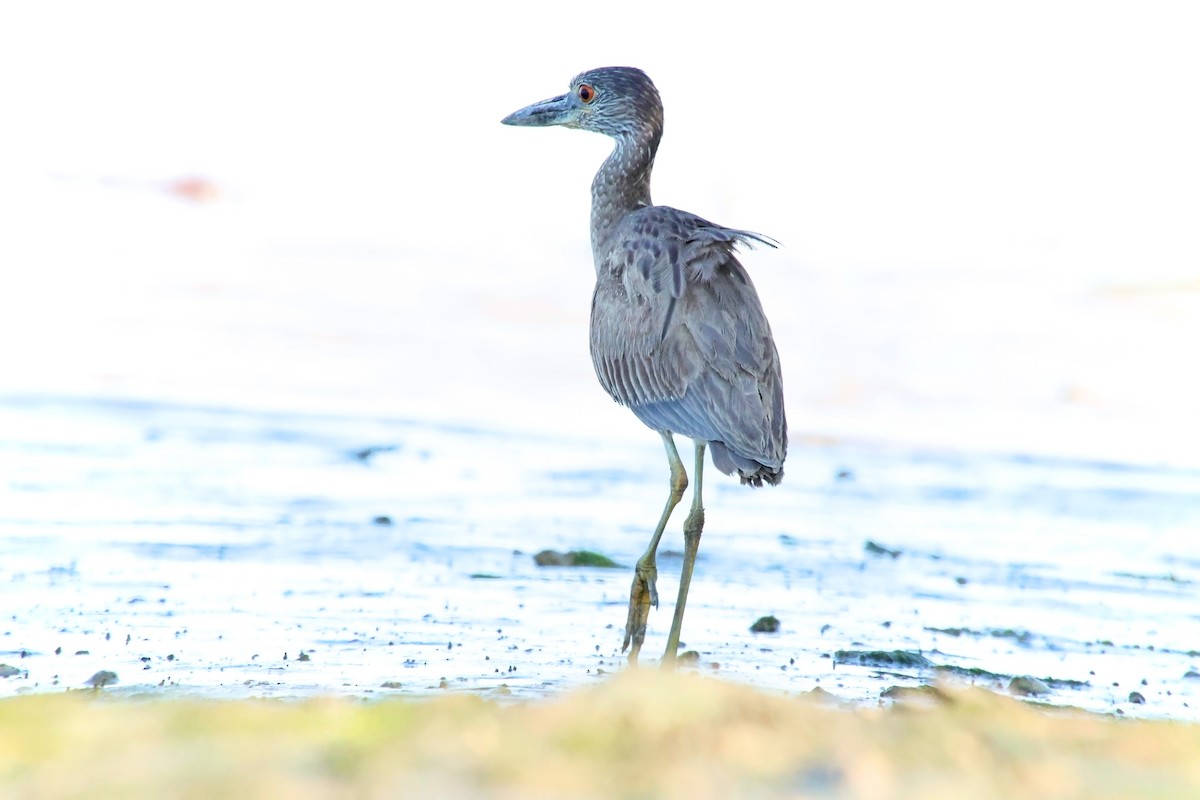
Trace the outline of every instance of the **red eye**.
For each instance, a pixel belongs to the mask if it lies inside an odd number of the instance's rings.
[[[584,104],[590,104],[594,99],[596,95],[594,88],[587,84],[581,84],[577,89],[577,95]]]

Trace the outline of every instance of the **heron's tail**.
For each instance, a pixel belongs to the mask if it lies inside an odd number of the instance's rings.
[[[743,486],[748,484],[760,488],[765,482],[769,485],[779,485],[784,475],[782,464],[774,466],[734,453],[722,442],[713,441],[708,443],[713,463],[722,473],[729,475],[737,473]]]

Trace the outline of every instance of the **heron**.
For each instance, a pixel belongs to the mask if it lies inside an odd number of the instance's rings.
[[[737,244],[777,246],[768,236],[714,224],[694,214],[651,202],[650,177],[663,131],[663,107],[658,90],[644,71],[631,67],[604,67],[583,72],[571,80],[567,93],[524,107],[501,120],[512,126],[559,126],[605,134],[616,142],[592,181],[590,231],[596,278],[590,318],[590,351],[599,383],[617,403],[627,406],[643,423],[660,434],[670,467],[669,493],[655,530],[634,571],[622,650],[635,666],[645,639],[650,610],[658,606],[656,553],[666,526],[690,483],[673,438],[675,434],[694,440],[694,485],[690,510],[684,522],[684,553],[674,614],[661,666],[672,669],[677,657],[685,607],[705,519],[702,490],[706,449],[716,469],[751,486],[776,485],[782,480],[787,438],[780,360],[763,307],[748,273],[734,254]]]

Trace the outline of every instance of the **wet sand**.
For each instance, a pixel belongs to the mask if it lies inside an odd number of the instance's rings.
[[[643,447],[607,440],[373,418],[256,412],[162,404],[27,397],[0,402],[0,418],[11,435],[0,450],[6,473],[0,536],[0,660],[14,671],[0,682],[2,695],[78,690],[100,671],[116,673],[107,694],[196,698],[425,695],[445,690],[543,699],[625,668],[619,649],[631,571],[666,489],[660,454],[651,435]],[[856,705],[875,706],[887,690],[949,679],[1005,691],[1013,677],[1037,678],[1038,701],[1122,715],[1196,719],[1200,690],[1200,562],[1177,546],[1200,521],[1200,472],[1119,464],[919,450],[851,442],[799,440],[793,444],[787,482],[775,490],[754,491],[715,477],[707,482],[708,519],[683,635],[697,671],[789,694],[822,689]],[[677,519],[665,539],[660,566],[661,608],[652,614],[645,654],[657,655],[669,626],[682,540]],[[620,567],[540,567],[533,556],[542,549],[597,551]],[[765,614],[781,620],[777,633],[754,633],[750,626]]]

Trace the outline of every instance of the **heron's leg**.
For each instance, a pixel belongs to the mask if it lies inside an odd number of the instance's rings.
[[[679,502],[688,484],[688,479],[670,432],[661,432],[670,466],[670,492],[657,526],[645,552],[637,562],[631,589],[628,614],[622,651],[629,648],[629,661],[632,666],[637,663],[638,655],[644,640],[650,607],[659,605],[656,587],[656,551],[671,514]]]
[[[680,639],[682,622],[689,588],[704,523],[704,512],[702,500],[702,479],[706,444],[696,440],[694,473],[695,483],[691,507],[684,524],[685,549],[678,596],[666,649],[661,663],[664,669],[674,669]]]

